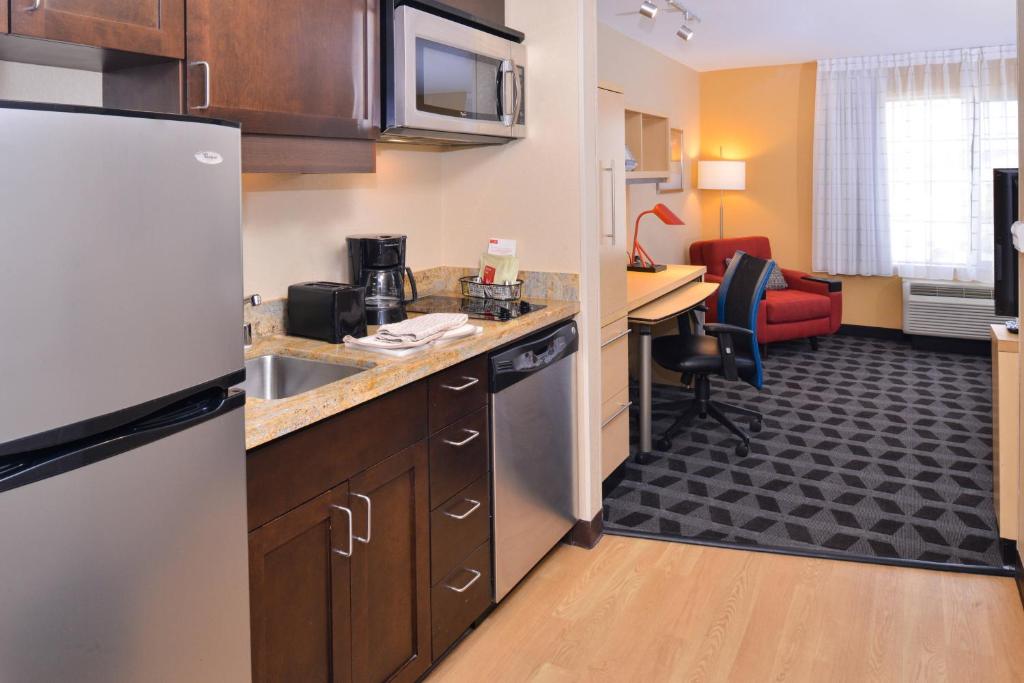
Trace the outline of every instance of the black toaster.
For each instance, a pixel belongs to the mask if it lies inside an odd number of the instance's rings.
[[[335,344],[342,343],[345,336],[363,337],[368,333],[364,305],[365,287],[333,282],[309,282],[291,285],[288,289],[287,318],[288,334],[320,340]]]

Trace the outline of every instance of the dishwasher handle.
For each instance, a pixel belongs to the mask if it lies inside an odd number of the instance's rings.
[[[489,384],[491,393],[496,393],[544,369],[577,352],[579,345],[577,324],[573,321],[565,323],[543,331],[503,349],[489,357]]]

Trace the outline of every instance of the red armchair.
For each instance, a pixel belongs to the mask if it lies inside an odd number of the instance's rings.
[[[788,285],[788,289],[767,291],[765,300],[760,303],[757,324],[757,338],[763,344],[805,338],[809,338],[813,348],[817,348],[817,337],[834,334],[840,327],[842,316],[842,281],[819,278],[797,270],[786,269],[779,267]],[[725,259],[730,258],[739,250],[760,258],[772,259],[769,238],[756,236],[693,242],[690,247],[691,264],[706,265],[708,273],[705,280],[720,283],[726,268]],[[712,297],[707,301],[709,321],[717,321],[717,297]]]

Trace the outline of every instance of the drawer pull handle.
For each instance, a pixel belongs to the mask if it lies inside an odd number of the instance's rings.
[[[458,520],[464,520],[475,512],[481,505],[482,502],[466,498],[461,502],[466,502],[472,505],[468,511],[460,515],[455,514],[447,510],[442,513],[451,518]]]
[[[362,500],[365,502],[367,510],[367,524],[365,537],[354,536],[355,540],[365,544],[369,543],[371,539],[372,529],[372,501],[368,496],[361,494],[351,494],[351,496]]]
[[[42,4],[42,0],[34,0],[30,6],[26,8],[26,11],[30,11],[30,12],[39,10]]]
[[[457,386],[445,385],[441,385],[444,389],[457,392],[462,392],[479,383],[481,381],[477,378],[467,377],[463,377],[463,379],[468,381],[465,384]]]
[[[467,445],[480,436],[480,432],[469,429],[462,430],[470,435],[463,440],[458,442],[446,439],[442,442],[448,445],[455,447],[462,447]]]
[[[465,568],[465,570],[472,574],[472,578],[461,587],[457,588],[445,582],[445,587],[457,593],[463,593],[478,581],[481,576],[481,572],[471,569]]]
[[[620,404],[620,407],[615,413],[602,423],[602,429],[608,425],[612,422],[632,406],[632,400],[624,404]]]
[[[626,329],[625,331],[615,336],[607,341],[603,343],[601,348],[605,348],[622,338],[628,336],[633,331],[630,329]]]
[[[352,556],[354,544],[353,525],[353,517],[351,509],[339,505],[333,504],[330,507],[345,513],[347,518],[348,547],[347,551],[345,551],[332,547],[332,552],[347,558]]]

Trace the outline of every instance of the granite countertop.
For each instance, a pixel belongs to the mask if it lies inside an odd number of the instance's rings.
[[[303,338],[275,335],[258,338],[246,354],[246,359],[269,354],[278,354],[369,368],[364,372],[289,398],[271,401],[248,397],[245,408],[245,426],[246,448],[250,449],[349,409],[471,358],[499,347],[555,323],[572,317],[579,312],[579,302],[531,299],[532,303],[545,304],[546,308],[507,322],[469,320],[483,328],[483,333],[469,338],[431,347],[406,357],[396,357]]]

